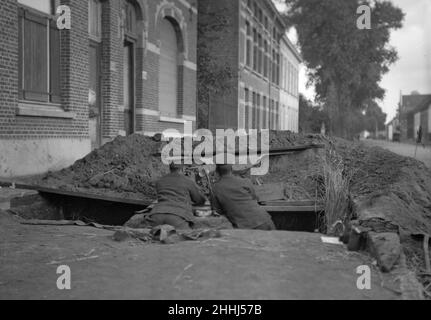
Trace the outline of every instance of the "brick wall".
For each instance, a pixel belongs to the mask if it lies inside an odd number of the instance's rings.
[[[72,29],[61,31],[61,83],[62,109],[76,114],[75,119],[21,116],[16,115],[18,104],[18,19],[17,0],[1,0],[0,23],[2,30],[0,37],[2,45],[0,49],[0,98],[0,139],[51,138],[88,138],[88,84],[89,80],[88,49],[88,0],[61,0],[61,4],[69,5],[72,15]],[[159,43],[160,37],[156,22],[166,14],[176,19],[181,28],[181,35],[184,40],[184,59],[179,67],[180,73],[178,96],[180,101],[178,106],[179,116],[185,115],[193,118],[196,114],[196,66],[197,20],[196,11],[185,0],[159,1],[138,0],[140,15],[143,20],[139,22],[143,27],[143,39],[138,39],[136,46],[136,131],[159,131],[166,127],[166,123],[162,123],[153,116],[142,115],[141,109],[159,111],[158,101]],[[102,1],[101,85],[102,101],[102,141],[107,141],[117,136],[123,129],[123,33],[120,16],[120,1],[116,0]],[[164,7],[175,8],[163,12]],[[179,126],[173,122],[172,127]]]
[[[87,37],[87,2],[82,0],[76,1],[64,0],[60,3],[70,6],[72,14],[72,29],[61,31],[61,81],[62,109],[76,113],[75,119],[62,119],[43,117],[17,116],[18,98],[18,8],[16,0],[2,0],[0,4],[0,24],[1,28],[0,40],[2,44],[0,54],[1,85],[0,118],[0,139],[55,138],[88,138],[88,87],[83,87],[81,83],[88,83],[88,45],[82,41],[83,37]]]
[[[160,47],[160,31],[158,27],[158,22],[166,16],[174,23],[181,43],[179,49],[183,51],[179,60],[178,73],[178,90],[177,94],[178,102],[177,108],[178,118],[185,116],[194,118],[196,115],[196,72],[197,54],[196,50],[197,38],[197,19],[196,8],[193,9],[190,5],[191,1],[184,1],[176,0],[172,1],[162,0],[156,1],[140,1],[144,4],[142,6],[147,12],[143,15],[148,20],[145,22],[147,38],[143,45],[143,66],[142,70],[146,75],[146,79],[142,79],[142,101],[136,106],[144,111],[137,110],[137,113],[157,113],[159,110],[159,69]],[[137,115],[137,131],[147,133],[161,132],[167,128],[182,129],[183,125],[173,122],[165,122],[161,121],[159,116],[152,114]]]
[[[0,40],[1,45],[0,48],[0,135],[2,138],[8,136],[13,136],[15,133],[11,124],[15,119],[15,114],[18,101],[18,40],[17,9],[15,1],[11,0],[0,2],[0,27],[1,25]]]

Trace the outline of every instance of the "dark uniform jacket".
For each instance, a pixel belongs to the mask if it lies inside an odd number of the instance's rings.
[[[152,210],[149,215],[160,214],[173,214],[181,217],[190,222],[194,222],[192,207],[192,203],[198,205],[204,205],[206,200],[204,196],[200,191],[195,183],[190,179],[179,173],[171,173],[157,181],[156,186],[157,196],[158,202]]]
[[[225,176],[217,183],[215,185],[213,189],[213,206],[219,213],[225,215],[236,228],[245,229],[254,229],[267,223],[272,224],[272,220],[269,214],[264,209],[259,206],[253,185],[250,180],[240,178],[233,176]]]

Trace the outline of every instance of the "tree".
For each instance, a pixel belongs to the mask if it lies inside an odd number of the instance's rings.
[[[375,136],[377,137],[378,135],[378,131],[384,130],[387,117],[387,113],[386,115],[375,101],[371,101],[367,104],[367,108],[364,115],[364,130],[366,130],[370,132],[375,132]]]
[[[324,104],[330,119],[330,129],[333,134],[345,137],[352,137],[352,130],[355,117],[366,109],[366,103],[372,100],[384,98],[385,91],[379,85],[383,75],[389,71],[389,66],[398,59],[396,50],[388,45],[391,30],[401,28],[404,16],[403,12],[389,1],[373,0],[285,0],[288,7],[286,18],[287,23],[296,28],[301,51],[307,67],[310,82],[315,85],[317,100]],[[371,29],[360,30],[357,26],[358,15],[357,10],[360,5],[368,5],[372,10]]]
[[[329,124],[329,118],[326,112],[319,106],[314,105],[311,101],[306,99],[301,93],[299,99],[299,128],[301,132],[306,133],[321,133],[322,123],[327,128]]]
[[[232,80],[237,74],[237,70],[233,70],[228,64],[222,62],[214,57],[214,44],[219,43],[224,36],[226,31],[232,23],[227,16],[216,14],[209,14],[203,10],[199,12],[198,45],[198,73],[197,77],[198,87],[198,128],[209,128],[209,116],[210,100],[211,96],[220,95],[227,92],[232,89]]]

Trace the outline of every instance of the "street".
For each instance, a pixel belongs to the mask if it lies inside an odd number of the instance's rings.
[[[415,158],[420,161],[421,161],[429,168],[431,168],[431,147],[427,145],[424,149],[422,145],[417,146],[416,157],[415,157],[415,153],[416,145],[412,144],[404,143],[399,143],[381,140],[363,140],[364,144],[371,146],[376,146],[384,148],[390,151],[398,154],[402,156],[411,157]]]

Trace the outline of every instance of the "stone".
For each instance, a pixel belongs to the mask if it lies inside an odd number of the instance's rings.
[[[378,264],[380,268],[383,272],[390,272],[398,261],[400,257],[401,253],[401,246],[400,239],[397,233],[382,233],[368,232],[368,247],[370,252],[377,260]]]
[[[138,229],[146,226],[145,219],[145,214],[137,214],[133,216],[124,224],[125,227],[130,228]]]
[[[120,242],[125,241],[131,238],[129,233],[127,231],[123,230],[118,230],[120,231],[116,231],[113,236],[113,240],[116,241]]]

